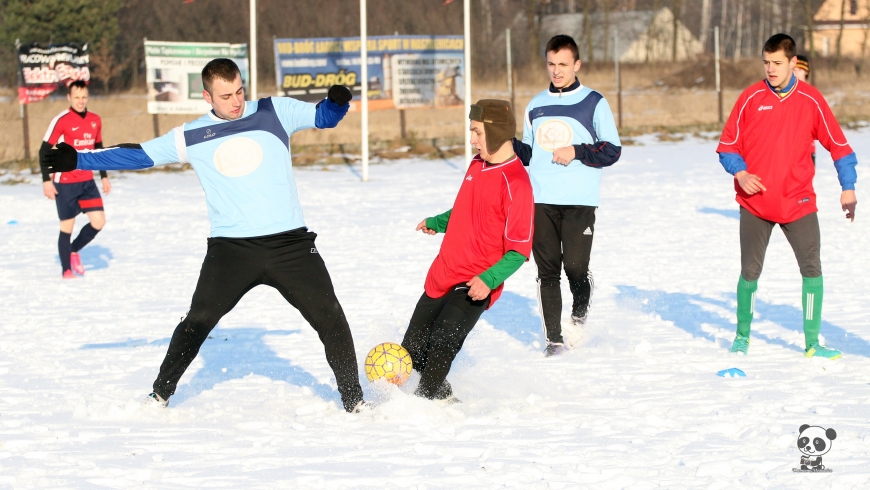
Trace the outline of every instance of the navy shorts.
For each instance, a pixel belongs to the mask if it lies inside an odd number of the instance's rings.
[[[55,198],[59,218],[61,221],[75,218],[78,214],[103,210],[103,203],[98,188],[93,180],[83,182],[67,183],[55,183],[55,187],[58,193]]]

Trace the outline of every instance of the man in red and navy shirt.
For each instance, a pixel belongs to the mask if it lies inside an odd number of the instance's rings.
[[[62,269],[62,278],[67,279],[75,278],[73,271],[82,276],[85,270],[78,253],[84,246],[88,244],[105,225],[105,217],[101,196],[94,182],[93,172],[89,170],[76,170],[51,174],[43,170],[43,188],[45,197],[55,201],[60,221],[60,232],[58,240],[58,248]],[[40,162],[44,153],[60,142],[68,143],[77,150],[99,149],[103,147],[101,133],[102,123],[100,117],[86,109],[89,93],[86,83],[79,80],[71,83],[67,97],[70,103],[70,108],[62,112],[51,121],[40,150]],[[86,213],[90,222],[82,228],[75,240],[71,242],[75,219],[79,213]],[[103,193],[108,194],[112,188],[105,171],[100,171]]]
[[[766,79],[751,86],[740,95],[723,131],[717,150],[721,164],[732,175],[740,209],[741,274],[737,289],[737,334],[731,350],[747,354],[758,280],[773,227],[778,223],[793,249],[803,278],[803,304],[806,357],[841,358],[839,351],[819,344],[823,285],[820,257],[820,235],[815,194],[812,183],[815,172],[812,156],[812,141],[817,140],[831,153],[842,189],[840,203],[847,219],[854,220],[856,204],[855,188],[857,159],[827,103],[818,90],[796,78],[792,73],[797,61],[794,39],[784,34],[775,34],[764,44],[763,51]]]
[[[480,151],[469,166],[452,209],[440,215],[423,220],[416,229],[428,234],[446,233],[439,252],[428,271],[423,294],[417,304],[402,343],[411,355],[414,369],[422,374],[416,393],[420,397],[456,402],[446,376],[464,341],[484,311],[497,301],[503,288],[503,282],[526,262],[531,253],[534,228],[534,198],[530,179],[521,162],[514,153],[512,139],[516,133],[516,120],[509,103],[501,100],[482,100],[471,106],[470,120],[471,144]]]

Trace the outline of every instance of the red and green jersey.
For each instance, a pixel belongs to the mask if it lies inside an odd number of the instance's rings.
[[[737,153],[745,163],[747,172],[759,176],[766,190],[752,195],[745,194],[735,179],[736,201],[757,217],[778,223],[789,223],[816,211],[816,196],[812,183],[815,171],[812,159],[813,140],[817,140],[829,151],[836,163],[853,153],[831,109],[817,89],[806,83],[795,80],[795,86],[782,95],[770,87],[765,79],[747,88],[739,97],[725,126],[717,150],[721,158]],[[844,189],[854,185],[853,181],[844,184]]]
[[[477,155],[469,167],[450,213],[445,236],[438,255],[430,267],[425,283],[426,294],[433,298],[441,297],[458,284],[463,284],[486,271],[501,260],[510,250],[529,258],[532,248],[534,209],[534,197],[528,174],[517,157],[500,164],[488,165]],[[492,289],[490,306],[496,302],[503,288],[503,283]]]

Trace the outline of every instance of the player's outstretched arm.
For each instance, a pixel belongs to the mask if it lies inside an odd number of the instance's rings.
[[[42,158],[41,165],[44,170],[50,173],[57,172],[67,172],[78,169],[85,170],[133,170],[147,168],[154,166],[154,162],[142,148],[140,144],[125,144],[99,150],[86,150],[78,153],[72,146],[65,143],[59,143],[56,149],[47,150]]]
[[[40,164],[44,175],[57,172],[68,172],[77,169],[77,152],[72,146],[65,143],[59,143],[56,149],[48,149],[44,151],[40,151]]]
[[[352,93],[346,86],[340,85],[333,85],[328,92],[327,98],[317,104],[315,116],[315,126],[320,129],[333,128],[340,122],[349,110],[349,102],[352,98]]]

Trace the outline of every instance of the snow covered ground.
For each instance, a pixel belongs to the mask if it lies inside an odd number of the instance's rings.
[[[870,476],[870,323],[867,302],[870,292],[870,209],[859,203],[856,223],[849,223],[839,211],[837,178],[827,153],[821,152],[817,177],[825,272],[824,341],[845,353],[838,362],[803,358],[799,273],[787,241],[775,230],[760,283],[751,355],[739,358],[727,352],[734,334],[735,287],[739,272],[738,223],[730,177],[717,165],[714,141],[657,142],[646,136],[605,173],[592,262],[596,285],[589,325],[570,333],[577,346],[562,357],[544,359],[532,262],[508,280],[503,297],[472,332],[449,377],[463,404],[445,407],[412,396],[416,376],[402,389],[363,383],[367,398],[378,403],[373,411],[353,416],[343,412],[316,334],[276,291],[264,286],[253,290],[215,329],[165,411],[141,409],[138,401],[148,392],[175,326],[188,307],[205,249],[208,223],[201,189],[194,172],[114,175],[114,190],[106,199],[108,226],[83,253],[86,278],[61,282],[56,250],[56,215],[34,176],[29,184],[0,188],[0,488],[764,488],[869,488]],[[306,220],[314,231],[353,330],[359,360],[377,342],[400,340],[441,239],[413,232],[420,219],[449,209],[463,174],[463,161],[408,161],[372,166],[370,183],[361,183],[355,168],[296,169]],[[831,473],[795,474],[800,458],[795,439],[802,423],[834,428],[838,435],[824,461]],[[867,131],[847,133],[864,166],[870,157]],[[746,378],[720,378],[716,372],[734,366],[746,371]],[[859,169],[858,201],[866,203],[865,171]]]

